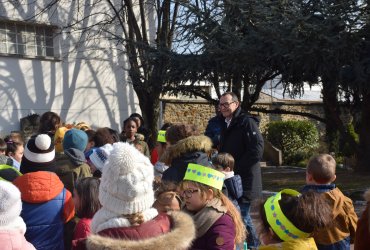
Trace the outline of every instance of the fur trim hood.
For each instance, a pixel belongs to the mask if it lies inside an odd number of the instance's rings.
[[[87,249],[92,250],[149,250],[168,249],[179,250],[188,249],[191,245],[192,242],[195,237],[195,227],[192,218],[188,215],[183,212],[170,212],[171,224],[172,224],[171,231],[165,234],[155,237],[147,239],[139,240],[116,239],[112,238],[105,237],[97,235],[92,235],[88,237],[86,243]]]
[[[175,144],[170,146],[165,152],[162,157],[161,161],[165,163],[170,166],[173,159],[174,159],[184,154],[197,151],[201,151],[207,153],[211,151],[212,149],[212,142],[210,138],[206,136],[202,135],[200,136],[191,136],[186,138],[179,141]]]

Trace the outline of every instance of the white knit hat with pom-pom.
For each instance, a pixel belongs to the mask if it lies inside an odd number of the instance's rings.
[[[118,215],[129,215],[145,211],[151,207],[154,201],[153,183],[154,177],[153,165],[151,164],[149,159],[145,156],[133,146],[126,143],[119,142],[113,144],[113,148],[103,169],[100,187],[99,190],[99,200],[104,208]]]

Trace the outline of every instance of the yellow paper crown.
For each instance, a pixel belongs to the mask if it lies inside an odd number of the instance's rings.
[[[184,180],[188,180],[198,182],[215,188],[221,190],[222,188],[225,176],[223,173],[213,169],[209,167],[205,167],[201,165],[190,163],[189,162],[187,170],[185,174]]]
[[[157,141],[159,142],[166,143],[166,139],[165,134],[166,136],[166,130],[159,130],[158,132]]]
[[[281,194],[284,193],[289,195],[296,196],[300,195],[300,193],[294,190],[290,189],[285,189],[274,195],[268,198],[264,205],[264,209],[266,214],[267,221],[273,230],[278,236],[281,240],[286,241],[293,240],[291,239],[305,238],[309,237],[310,234],[302,231],[295,226],[288,219],[284,214],[281,209],[279,204],[279,200],[281,200]]]

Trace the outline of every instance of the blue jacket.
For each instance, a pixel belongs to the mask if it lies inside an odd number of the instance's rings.
[[[27,226],[27,230],[25,234],[25,238],[33,244],[37,250],[44,249],[57,249],[64,250],[63,231],[64,223],[62,218],[62,214],[66,190],[67,189],[63,189],[55,198],[47,202],[41,203],[33,203],[23,202],[21,216],[25,222]]]
[[[64,186],[56,174],[49,172],[39,171],[26,174],[17,178],[14,182],[21,192],[22,202],[22,209],[21,216],[26,224],[27,228],[25,238],[39,250],[49,250],[53,249],[58,250],[63,250],[64,246],[63,233],[64,223],[71,219],[74,215],[74,207],[71,194]]]
[[[227,190],[227,195],[228,197],[238,209],[240,212],[240,208],[238,204],[238,200],[242,197],[243,193],[243,189],[242,182],[240,175],[234,175],[234,176],[224,180],[224,184]]]

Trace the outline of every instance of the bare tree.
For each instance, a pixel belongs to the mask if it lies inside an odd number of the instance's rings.
[[[103,37],[111,41],[115,41],[116,47],[111,49],[117,50],[115,54],[123,59],[127,58],[128,64],[127,68],[130,78],[130,82],[138,98],[143,117],[153,138],[156,132],[159,113],[160,95],[166,91],[165,87],[169,80],[166,73],[169,67],[173,44],[172,42],[175,31],[177,18],[180,5],[180,1],[176,0],[151,0],[147,1],[141,0],[75,0],[70,11],[70,15],[74,15],[73,21],[65,24],[62,30],[81,34],[81,39],[74,48],[78,52],[80,45],[88,43],[95,45],[95,48],[102,51],[107,50],[100,42],[100,38]],[[46,13],[52,13],[56,11],[61,11],[60,6],[63,0],[52,0],[37,12],[33,18]],[[99,54],[104,58],[104,52]]]

